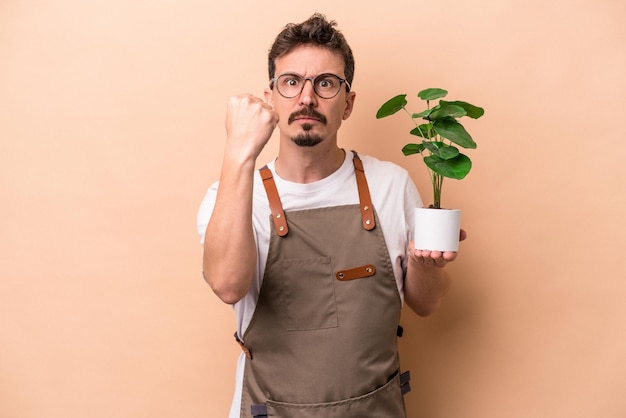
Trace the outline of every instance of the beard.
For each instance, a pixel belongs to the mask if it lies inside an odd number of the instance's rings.
[[[303,131],[290,139],[297,145],[301,147],[312,147],[322,142],[322,137],[317,134],[310,132],[311,127],[313,126],[305,124],[303,127],[304,133]]]
[[[312,124],[306,123],[302,125],[302,132],[291,138],[295,144],[301,147],[311,147],[315,146],[323,141],[323,137],[310,131],[314,128]],[[291,124],[296,120],[298,116],[310,116],[316,118],[324,125],[328,122],[325,116],[314,109],[305,107],[299,111],[291,114],[287,122]]]

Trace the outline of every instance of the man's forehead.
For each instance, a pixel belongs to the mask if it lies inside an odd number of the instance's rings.
[[[294,72],[303,75],[327,73],[343,74],[344,66],[344,61],[342,56],[337,52],[333,51],[317,46],[304,44],[295,48],[288,53],[275,60],[277,74],[288,72]]]

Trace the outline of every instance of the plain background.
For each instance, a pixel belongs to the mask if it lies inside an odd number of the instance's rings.
[[[426,202],[431,198],[426,173],[418,159],[401,156],[400,148],[411,139],[409,118],[374,119],[375,111],[389,97],[406,92],[418,112],[417,91],[431,86],[449,89],[449,98],[469,101],[486,109],[484,118],[465,124],[478,143],[472,172],[461,182],[449,180],[444,185],[444,205],[463,209],[463,227],[470,233],[450,271],[456,280],[440,311],[426,320],[405,311],[401,344],[403,368],[412,369],[414,391],[406,398],[410,417],[439,418],[620,418],[626,415],[626,353],[625,199],[626,5],[622,0],[477,0],[357,2],[321,0],[316,2],[64,0],[50,1],[3,0],[0,6],[0,414],[1,418],[225,417],[231,400],[238,349],[231,336],[236,326],[231,308],[219,302],[201,278],[201,247],[195,229],[196,210],[207,188],[219,175],[224,137],[223,119],[229,95],[245,92],[260,95],[267,84],[266,53],[274,37],[287,22],[301,22],[317,10],[337,21],[356,55],[356,109],[339,133],[341,146],[395,162],[409,169]],[[258,163],[269,161],[277,151],[274,137]]]

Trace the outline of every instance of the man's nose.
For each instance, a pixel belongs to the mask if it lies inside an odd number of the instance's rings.
[[[302,105],[310,106],[317,103],[317,96],[314,89],[313,80],[309,79],[305,79],[303,82],[303,89],[300,95],[300,101]],[[309,83],[306,82],[309,81]]]

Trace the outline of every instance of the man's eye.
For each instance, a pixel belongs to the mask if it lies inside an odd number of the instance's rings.
[[[318,80],[318,86],[322,88],[332,88],[334,85],[334,80],[331,78],[325,78]]]
[[[297,86],[299,84],[299,80],[294,78],[290,78],[286,80],[285,81],[286,85],[291,86]]]

